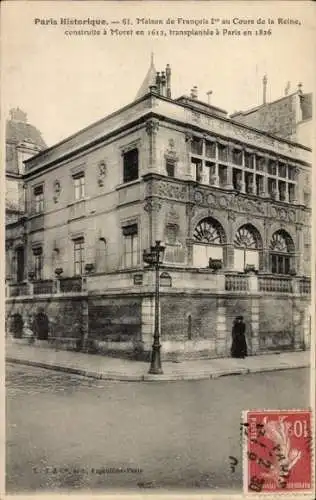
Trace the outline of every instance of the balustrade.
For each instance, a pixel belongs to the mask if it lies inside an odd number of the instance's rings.
[[[33,293],[34,295],[47,294],[52,294],[54,291],[54,284],[53,280],[44,280],[42,281],[34,282],[33,287]]]
[[[292,282],[292,277],[268,276],[259,276],[259,291],[266,292],[275,292],[292,293],[293,289]]]
[[[247,275],[226,275],[225,278],[225,290],[228,291],[248,291],[249,289],[249,280]]]
[[[299,281],[299,288],[300,294],[304,294],[308,295],[311,294],[311,282],[310,278],[301,278]]]
[[[81,277],[73,277],[71,278],[64,278],[60,279],[60,292],[63,293],[81,292],[82,290],[82,281]]]

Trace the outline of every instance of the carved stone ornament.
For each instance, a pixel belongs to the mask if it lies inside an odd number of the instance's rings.
[[[105,161],[101,161],[98,165],[98,184],[101,188],[104,184],[104,179],[106,175],[107,171],[107,167]]]
[[[194,201],[197,203],[202,203],[203,201],[203,196],[202,192],[198,191],[195,191],[194,196]]]
[[[170,209],[167,214],[166,219],[166,224],[179,224],[180,220],[180,216],[174,206],[171,206]]]
[[[148,135],[153,135],[157,133],[159,128],[159,120],[155,119],[151,119],[146,122],[146,131]]]
[[[158,196],[165,198],[177,199],[178,200],[186,201],[187,197],[187,186],[171,182],[165,181],[158,181],[153,184],[153,193]]]
[[[54,194],[53,198],[55,203],[57,203],[60,196],[61,190],[61,185],[59,180],[55,180],[54,182],[53,191],[54,189]]]
[[[155,212],[159,212],[162,206],[161,202],[159,200],[153,199],[148,199],[145,204],[144,206],[144,210],[149,213]]]

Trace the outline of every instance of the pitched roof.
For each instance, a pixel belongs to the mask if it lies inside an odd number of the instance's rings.
[[[156,74],[157,72],[154,63],[154,58],[152,53],[151,55],[151,61],[150,66],[141,86],[140,87],[136,95],[135,100],[139,99],[145,95],[149,92],[149,87],[156,84]]]

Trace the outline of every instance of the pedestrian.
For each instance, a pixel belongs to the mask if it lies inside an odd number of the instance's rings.
[[[232,337],[231,356],[235,358],[245,358],[247,355],[247,345],[245,335],[246,326],[243,320],[243,316],[237,316],[234,321],[232,331]]]

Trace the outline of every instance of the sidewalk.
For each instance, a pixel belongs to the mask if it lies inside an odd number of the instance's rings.
[[[212,379],[227,375],[242,374],[308,367],[310,363],[310,352],[306,351],[259,355],[241,359],[224,358],[184,361],[179,363],[169,362],[163,362],[163,375],[148,375],[149,364],[145,362],[114,358],[107,356],[68,351],[57,351],[51,348],[18,344],[8,340],[6,344],[6,361],[26,365],[37,366],[99,379],[123,381],[163,381]]]

